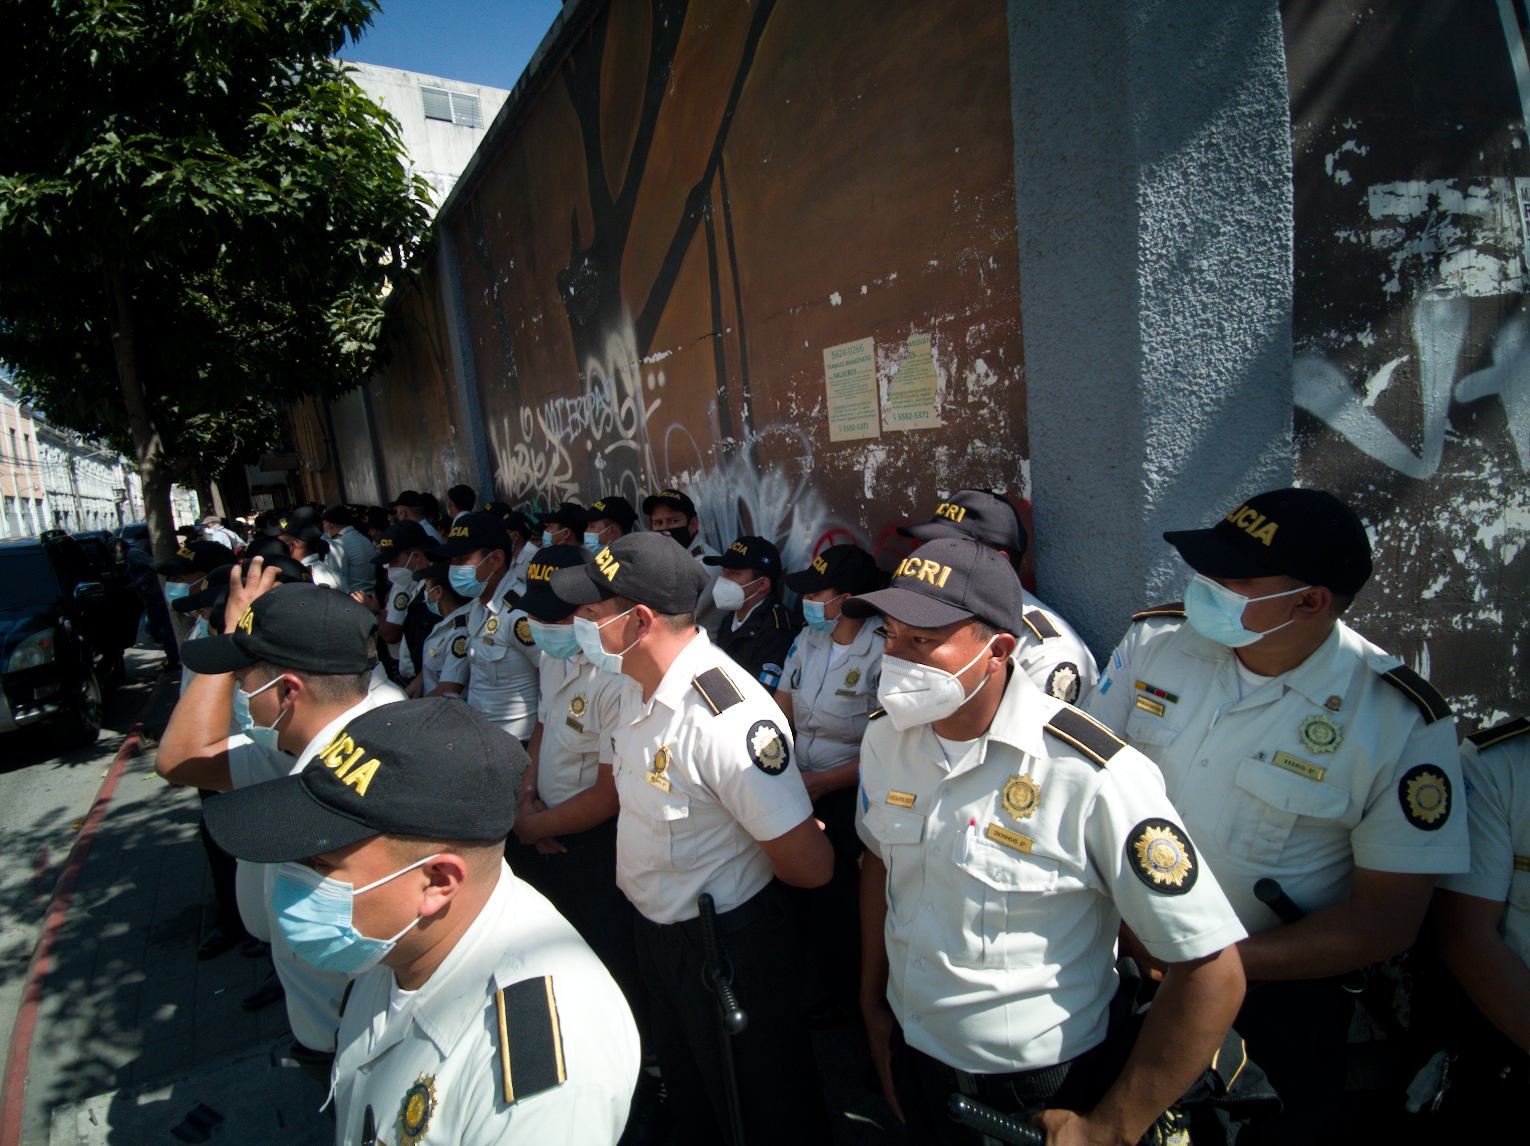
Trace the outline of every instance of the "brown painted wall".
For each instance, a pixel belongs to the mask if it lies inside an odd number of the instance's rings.
[[[1283,4],[1291,87],[1296,199],[1295,389],[1299,479],[1350,498],[1373,528],[1378,569],[1351,618],[1357,628],[1431,677],[1469,720],[1493,720],[1524,709],[1530,686],[1524,655],[1530,627],[1530,332],[1525,310],[1527,232],[1518,201],[1530,186],[1530,144],[1509,51],[1525,49],[1518,19],[1507,36],[1498,4],[1425,2],[1372,5],[1356,0],[1304,0]]]

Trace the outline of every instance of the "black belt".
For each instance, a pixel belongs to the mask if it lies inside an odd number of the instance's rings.
[[[745,926],[776,911],[776,896],[775,885],[773,881],[745,902],[729,910],[717,913],[716,922],[724,932]],[[639,914],[638,925],[662,935],[679,934],[696,943],[701,941],[701,921],[699,916],[690,919],[665,924],[657,923]]]

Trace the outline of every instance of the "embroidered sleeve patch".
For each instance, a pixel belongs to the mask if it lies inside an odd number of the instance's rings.
[[[451,646],[451,652],[453,656],[460,658],[465,656],[467,652],[468,642],[467,634],[458,634],[453,640]]]
[[[1405,817],[1415,827],[1425,831],[1434,831],[1443,827],[1448,820],[1451,808],[1451,788],[1449,780],[1442,770],[1432,765],[1418,765],[1408,770],[1399,781],[1398,793]]]
[[[778,775],[784,772],[790,761],[790,748],[780,728],[773,721],[764,720],[753,723],[747,735],[747,747],[750,760],[760,770],[770,775]]]
[[[528,618],[523,616],[516,621],[513,631],[518,641],[526,647],[534,647],[534,641]]]
[[[1070,704],[1075,703],[1079,697],[1081,686],[1081,675],[1076,665],[1070,662],[1063,662],[1056,666],[1048,676],[1044,690],[1055,698]]]
[[[1133,872],[1151,891],[1167,895],[1181,895],[1191,891],[1198,877],[1198,865],[1193,847],[1182,827],[1165,820],[1149,819],[1141,822],[1132,830],[1126,845],[1126,862]]]

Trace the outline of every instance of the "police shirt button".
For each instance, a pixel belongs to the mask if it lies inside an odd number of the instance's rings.
[[[1203,758],[1198,762],[1200,767],[1206,767],[1209,763],[1208,759]]]

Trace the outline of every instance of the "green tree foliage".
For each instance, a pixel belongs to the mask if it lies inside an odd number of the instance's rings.
[[[370,23],[376,0],[0,0],[0,21],[14,50],[0,84],[9,119],[0,147],[0,354],[26,394],[50,419],[117,445],[137,458],[157,550],[170,546],[169,487],[172,477],[216,470],[271,443],[287,398],[343,392],[362,382],[375,362],[385,297],[417,257],[428,221],[428,185],[408,173],[396,123],[350,81],[332,55]]]

